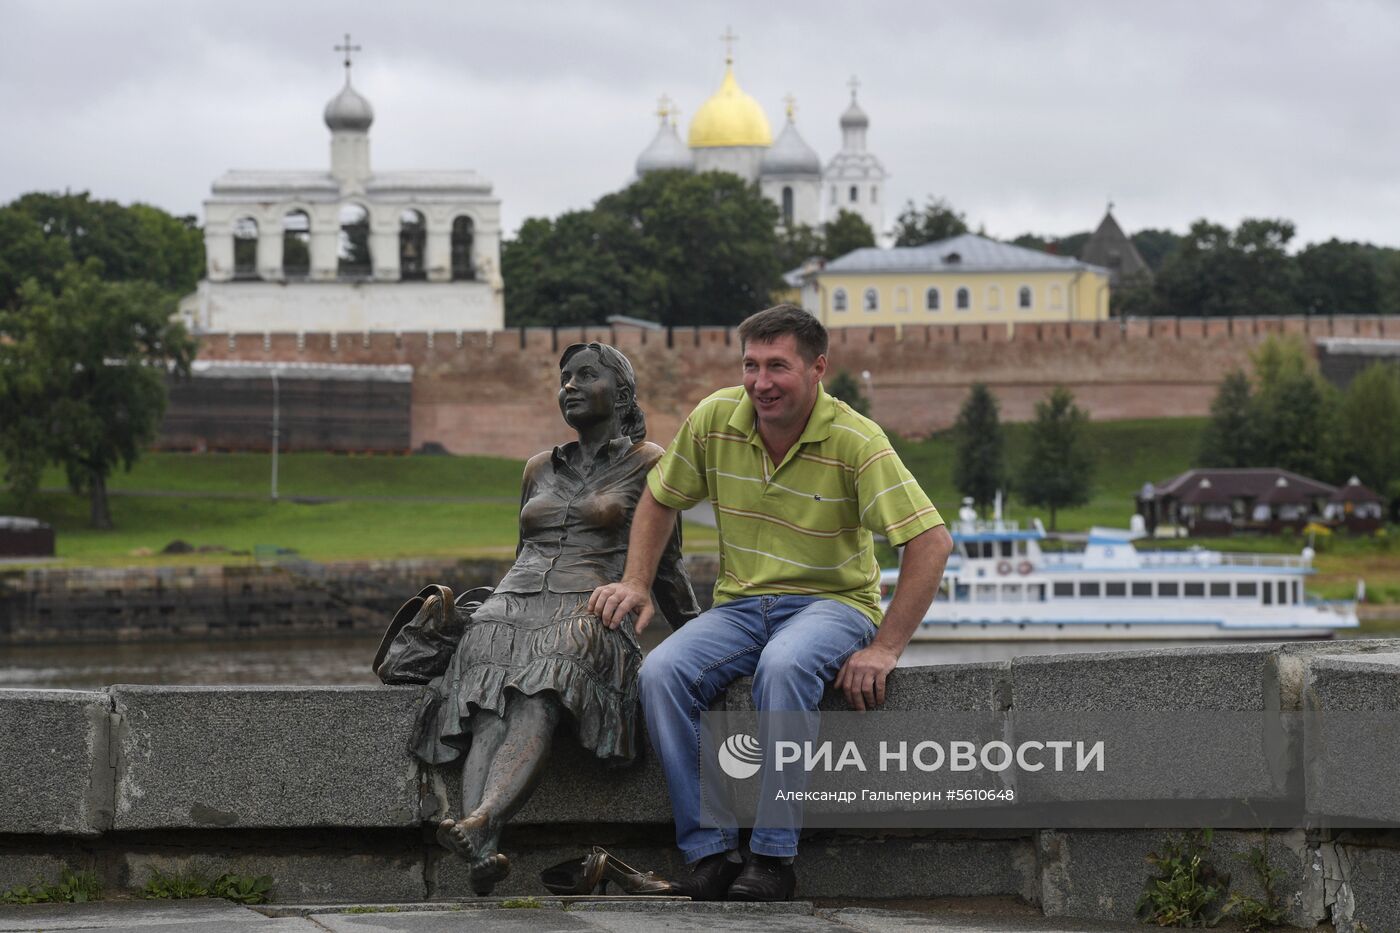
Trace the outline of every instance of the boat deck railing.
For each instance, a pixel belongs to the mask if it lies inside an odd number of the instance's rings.
[[[1310,561],[1302,556],[1269,554],[1241,553],[1228,553],[1200,550],[1180,551],[1138,551],[1141,567],[1170,567],[1174,568],[1213,567],[1291,569],[1309,569]],[[1041,554],[1041,563],[1046,566],[1065,567],[1081,567],[1084,563],[1084,551],[1069,552],[1049,552]]]

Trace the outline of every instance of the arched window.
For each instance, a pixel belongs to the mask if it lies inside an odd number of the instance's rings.
[[[832,298],[833,302],[833,310],[839,312],[845,312],[847,309],[847,292],[843,289],[839,288],[834,290]]]
[[[865,311],[870,312],[878,311],[879,307],[879,300],[878,291],[874,288],[866,288],[863,293],[863,306]]]
[[[1049,293],[1049,304],[1051,309],[1059,310],[1063,308],[1063,293],[1060,285],[1051,285]]]
[[[939,311],[941,308],[941,297],[940,290],[935,287],[927,288],[926,295],[926,310],[931,311]]]
[[[1021,286],[1018,291],[1018,307],[1022,309],[1029,309],[1033,307],[1033,295],[1030,286]]]
[[[259,229],[256,220],[250,217],[241,217],[233,222],[233,278],[238,279],[254,279],[258,277],[257,260],[257,252]]]
[[[424,217],[419,211],[412,209],[405,209],[400,216],[399,255],[401,280],[421,280],[426,278],[425,250],[426,246],[426,227]]]
[[[872,204],[878,203],[878,186],[872,184],[871,191],[871,195],[870,199]]]
[[[475,269],[472,259],[474,223],[471,217],[459,216],[453,220],[450,245],[452,280],[470,280],[475,278]]]
[[[781,199],[782,220],[784,224],[790,227],[793,223],[794,203],[793,189],[789,186],[784,186],[782,190]]]
[[[956,306],[958,310],[968,310],[970,307],[970,293],[968,289],[964,287],[958,289],[956,293]]]
[[[373,272],[369,244],[369,214],[365,207],[355,203],[349,203],[341,207],[339,218],[340,226],[338,249],[338,275],[343,278],[369,278]]]
[[[987,298],[987,310],[992,311],[996,311],[1000,310],[1000,288],[996,284],[988,287]]]
[[[852,184],[849,189],[849,201],[852,203],[856,203],[858,199],[858,186]]]
[[[901,286],[895,290],[895,310],[898,314],[900,312],[906,313],[910,310],[909,305],[909,293],[907,287]]]
[[[283,245],[283,276],[288,279],[306,278],[310,273],[310,219],[308,213],[299,209],[293,209],[284,214],[282,221]]]

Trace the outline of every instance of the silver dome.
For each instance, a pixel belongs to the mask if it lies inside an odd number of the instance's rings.
[[[840,119],[841,128],[854,127],[869,127],[869,118],[853,97],[849,106],[843,113]]]
[[[764,175],[791,174],[800,174],[820,176],[822,169],[819,155],[802,139],[793,122],[789,120],[778,138],[763,156],[760,171]]]
[[[338,94],[327,103],[324,112],[325,123],[333,131],[368,131],[373,121],[373,111],[369,101],[352,87],[347,77],[346,84]]]
[[[652,171],[675,170],[694,171],[694,161],[691,151],[680,139],[673,124],[667,120],[663,120],[654,139],[636,160],[636,174],[640,176]]]

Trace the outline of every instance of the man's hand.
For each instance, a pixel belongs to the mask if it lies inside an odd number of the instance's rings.
[[[895,668],[899,654],[879,644],[873,644],[852,654],[847,660],[838,674],[834,683],[835,688],[843,691],[850,706],[858,712],[874,708],[884,703],[887,675]]]
[[[616,629],[629,614],[636,613],[635,632],[641,635],[655,613],[649,588],[624,580],[620,582],[599,586],[589,596],[588,611],[599,616],[603,624],[611,629]]]

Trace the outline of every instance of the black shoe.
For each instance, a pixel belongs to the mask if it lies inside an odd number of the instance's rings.
[[[729,860],[729,853],[718,853],[703,858],[689,866],[671,883],[671,896],[686,896],[695,901],[716,901],[723,900],[728,889],[743,868],[742,862]]]
[[[733,901],[761,901],[766,902],[791,900],[795,892],[796,878],[793,865],[780,858],[755,854],[751,856],[738,876],[729,887],[727,899]]]

